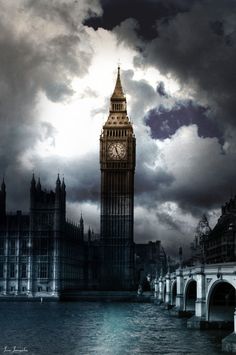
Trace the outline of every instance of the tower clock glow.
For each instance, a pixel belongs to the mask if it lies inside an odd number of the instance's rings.
[[[101,179],[101,237],[103,248],[103,259],[101,282],[103,289],[118,290],[131,290],[134,286],[134,243],[133,239],[134,199],[134,183],[135,161],[135,138],[132,125],[127,115],[126,99],[122,87],[120,77],[120,69],[119,66],[115,88],[110,101],[110,110],[108,118],[103,128],[100,138],[100,157]]]

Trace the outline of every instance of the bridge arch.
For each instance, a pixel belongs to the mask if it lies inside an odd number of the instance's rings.
[[[196,280],[192,278],[193,279],[188,280],[185,286],[184,299],[184,310],[187,311],[194,312],[195,314],[195,304],[197,297],[197,284]]]
[[[233,322],[234,318],[234,312],[236,305],[236,290],[234,285],[227,280],[223,279],[214,282],[209,290],[207,297],[207,320],[211,322],[217,321],[218,322]]]
[[[177,282],[175,279],[173,283],[172,282],[171,291],[171,305],[175,306],[176,304],[177,288]]]

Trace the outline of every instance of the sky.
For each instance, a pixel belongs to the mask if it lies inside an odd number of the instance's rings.
[[[133,123],[137,142],[137,159],[135,177],[135,242],[160,240],[168,253],[174,255],[181,244],[186,255],[199,219],[205,212],[212,228],[219,218],[221,205],[236,193],[236,120],[236,73],[235,69],[236,47],[236,2],[232,0],[132,0],[0,0],[0,175],[5,176],[7,191],[7,207],[8,211],[29,210],[29,189],[32,172],[41,179],[42,187],[54,190],[57,173],[64,176],[67,188],[67,217],[77,222],[82,211],[86,228],[90,226],[99,233],[100,223],[100,191],[99,138],[102,127],[108,117],[109,101],[115,85],[118,62],[121,66],[121,80],[127,98],[128,114]]]

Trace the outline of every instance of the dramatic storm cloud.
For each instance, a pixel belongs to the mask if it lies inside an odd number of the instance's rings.
[[[236,173],[234,168],[236,161],[235,95],[236,91],[235,69],[236,45],[235,40],[236,6],[234,1],[208,0],[204,1],[170,0],[95,0],[61,1],[31,0],[8,1],[0,0],[0,173],[6,177],[8,209],[29,209],[28,189],[32,171],[41,178],[43,186],[53,189],[57,173],[65,176],[67,188],[67,214],[69,218],[78,219],[82,210],[87,228],[89,224],[99,233],[100,183],[99,158],[99,134],[108,114],[109,100],[115,83],[117,62],[121,60],[121,76],[128,103],[128,114],[133,122],[137,143],[137,162],[135,178],[135,240],[139,242],[160,239],[168,251],[174,254],[180,244],[185,246],[186,254],[199,218],[206,212],[212,224],[217,220],[220,206],[235,192]]]
[[[16,201],[27,208],[28,200],[28,187],[30,176],[22,159],[25,152],[34,148],[36,142],[52,138],[52,143],[55,130],[50,123],[40,122],[38,118],[37,106],[40,96],[44,95],[53,102],[62,102],[73,94],[71,83],[74,76],[82,76],[87,72],[91,59],[93,51],[82,25],[87,16],[93,14],[99,14],[101,10],[99,4],[95,1],[64,2],[60,1],[20,1],[14,2],[0,1],[0,12],[1,16],[0,29],[0,97],[1,101],[0,110],[1,129],[0,134],[0,167],[2,174],[5,174],[9,191],[8,200],[10,207],[15,207],[11,201]],[[16,189],[21,185],[21,190]]]

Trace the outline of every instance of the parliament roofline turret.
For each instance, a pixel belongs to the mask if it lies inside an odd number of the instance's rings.
[[[64,176],[62,180],[62,184],[61,187],[62,185],[62,190],[65,190],[66,188],[65,181],[64,180]]]
[[[81,223],[83,223],[83,218],[82,213],[81,211],[80,222]]]
[[[40,191],[41,191],[41,187],[40,176],[38,179],[37,186],[37,190]]]
[[[35,176],[34,173],[32,175],[31,184],[36,184]]]
[[[58,174],[57,178],[56,183],[60,185],[61,183],[59,173]]]

